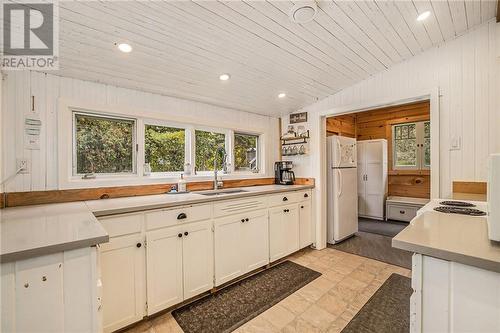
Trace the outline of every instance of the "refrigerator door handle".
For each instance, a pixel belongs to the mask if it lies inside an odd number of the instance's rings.
[[[342,175],[340,170],[337,170],[338,176],[338,188],[339,186],[337,197],[340,197],[342,193]]]
[[[338,148],[336,152],[337,163],[337,167],[339,167],[341,164],[341,145],[340,140],[337,139],[336,141],[337,145],[337,149]]]

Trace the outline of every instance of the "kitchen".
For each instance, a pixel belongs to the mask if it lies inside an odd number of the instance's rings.
[[[1,192],[2,332],[109,332],[126,329],[135,332],[310,331],[387,331],[388,318],[398,318],[400,331],[424,332],[451,331],[498,332],[500,247],[494,241],[497,228],[498,177],[494,153],[500,153],[499,117],[500,37],[498,1],[477,1],[385,1],[141,2],[59,2],[53,6],[57,34],[59,69],[17,70],[2,67],[0,180]],[[415,209],[415,216],[401,224],[404,230],[384,239],[386,251],[407,251],[407,267],[368,256],[369,251],[354,253],[340,249],[360,236],[329,242],[329,210],[335,205],[328,191],[328,119],[359,113],[358,121],[370,111],[426,103],[428,118],[416,118],[387,127],[428,120],[429,144],[430,167],[407,173],[386,166],[388,195],[399,197],[424,197],[429,201]],[[433,211],[444,200],[463,200],[489,215],[471,217]],[[340,206],[334,213],[360,203],[358,185],[343,188],[357,203]],[[402,203],[382,197],[382,220],[393,204],[400,213]],[[356,140],[387,140],[387,155],[393,154],[391,138],[371,138],[367,135]],[[388,304],[392,299],[405,310],[400,319]],[[422,297],[427,290],[450,290],[450,294],[434,292],[435,298]],[[383,305],[382,318],[373,313],[376,303]],[[466,280],[482,281],[470,290]],[[451,225],[461,225],[459,230],[445,232]],[[4,15],[20,9],[4,7]]]

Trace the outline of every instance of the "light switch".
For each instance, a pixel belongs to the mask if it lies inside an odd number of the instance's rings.
[[[450,150],[460,150],[461,148],[461,137],[459,136],[455,136],[451,138],[450,146]]]

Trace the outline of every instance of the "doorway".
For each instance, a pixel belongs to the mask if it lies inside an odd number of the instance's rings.
[[[357,148],[357,185],[348,188],[358,193],[358,232],[351,238],[331,246],[338,249],[405,267],[411,269],[411,254],[391,247],[391,242],[393,237],[408,225],[417,209],[402,209],[406,207],[417,207],[426,203],[431,197],[431,127],[430,100],[416,102],[379,108],[369,109],[353,113],[326,117],[326,137],[343,137],[347,137],[356,140]],[[332,199],[327,198],[327,205],[332,204]],[[332,228],[329,222],[326,228]]]

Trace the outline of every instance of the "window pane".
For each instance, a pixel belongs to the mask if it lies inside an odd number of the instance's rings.
[[[176,128],[152,125],[145,125],[145,161],[150,164],[152,172],[170,172],[183,171],[184,169],[185,157],[185,130]]]
[[[395,135],[396,139],[401,139],[401,126],[396,126],[395,129]]]
[[[402,126],[402,139],[404,139],[408,138],[408,126],[404,125],[406,126]]]
[[[134,120],[108,118],[79,114],[75,114],[75,126],[77,174],[94,173],[129,173],[133,172]]]
[[[252,171],[257,170],[258,164],[258,158],[257,154],[258,150],[258,136],[252,135],[243,134],[239,134],[235,133],[234,135],[235,143],[234,152],[235,166],[235,170],[240,171]]]
[[[417,154],[416,139],[405,139],[403,140],[395,140],[395,166],[417,166]]]
[[[411,124],[409,125],[408,126],[408,137],[412,139],[415,139],[416,137],[416,124]]]
[[[195,130],[195,140],[196,148],[195,150],[196,170],[201,171],[213,171],[215,153],[218,147],[225,147],[225,134],[203,131],[199,130]],[[218,153],[217,158],[217,165],[219,170],[222,169],[223,155]]]
[[[426,138],[430,138],[430,122],[425,122],[424,125],[424,137]]]

